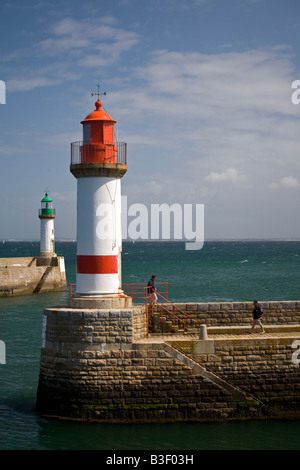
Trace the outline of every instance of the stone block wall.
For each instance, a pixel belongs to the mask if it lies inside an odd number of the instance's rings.
[[[73,419],[113,422],[138,422],[190,420],[217,420],[269,416],[276,417],[277,412],[281,418],[292,413],[293,418],[300,412],[299,389],[299,365],[292,363],[293,339],[300,338],[299,333],[282,338],[252,337],[209,339],[205,341],[185,338],[178,342],[169,340],[174,347],[188,355],[192,360],[217,376],[246,392],[248,398],[238,400],[215,382],[196,372],[195,367],[168,352],[163,342],[147,339],[146,314],[142,306],[125,309],[80,309],[65,307],[45,309],[44,316],[39,382],[37,396],[37,410],[43,414]],[[198,308],[200,304],[190,305],[188,311],[194,314],[195,324],[232,325],[234,315],[238,316],[236,324],[251,319],[252,303],[247,308],[243,303],[238,315],[235,308],[224,310],[219,307],[213,310],[207,303],[205,309]],[[295,322],[297,318],[297,303],[292,307],[288,302],[284,313],[283,303],[277,303],[277,308],[271,309],[282,322],[289,317]],[[222,316],[230,313],[231,318]],[[208,341],[210,347],[204,347]]]
[[[55,257],[46,259],[39,263],[39,258],[25,257],[18,258],[0,258],[0,296],[22,295],[36,293],[46,291],[59,291],[67,289],[65,266],[63,257]]]
[[[238,416],[240,412],[237,402],[214,384],[200,376],[194,376],[191,368],[165,351],[162,344],[134,343],[134,337],[142,333],[133,332],[133,324],[139,325],[143,317],[138,310],[79,310],[66,308],[45,309],[39,383],[37,395],[37,410],[44,414],[84,420],[98,420],[107,422],[122,421],[172,421],[177,420],[222,419],[226,416]]]
[[[186,319],[186,331],[199,331],[200,325],[205,324],[211,327],[217,327],[244,326],[249,326],[252,322],[252,314],[253,306],[252,302],[227,302],[225,303],[176,303],[175,305],[180,310],[174,310],[177,316],[181,319]],[[276,301],[272,302],[261,302],[263,309],[263,315],[262,320],[265,325],[271,324],[273,325],[300,324],[300,301]],[[172,315],[163,311],[163,316],[164,322],[173,319]],[[161,307],[157,304],[155,311],[157,316],[161,316]],[[176,321],[176,328],[182,328],[182,325]],[[187,313],[186,317],[180,311]],[[173,309],[169,307],[169,311],[173,312]]]
[[[147,322],[147,318],[145,306],[141,305],[142,306],[136,307],[132,310],[133,332],[133,341],[145,338],[146,337],[148,333]]]
[[[294,341],[293,338],[270,338],[270,339],[230,341],[232,343],[221,341],[215,341],[215,355],[207,358],[205,365],[219,374],[235,385],[250,393],[270,406],[281,407],[292,410],[299,410],[300,404],[300,382],[299,365],[293,363],[292,358],[294,350],[292,346]]]
[[[208,370],[213,372],[218,376],[269,406],[278,409],[283,409],[300,412],[300,373],[299,364],[292,358],[295,351],[294,337],[275,337],[256,339],[242,337],[240,339],[233,338],[212,340],[214,350],[212,354],[207,353],[203,354],[196,353],[195,342],[178,342],[173,343],[178,349],[183,351],[196,361],[200,363]],[[299,340],[299,332],[294,335]]]

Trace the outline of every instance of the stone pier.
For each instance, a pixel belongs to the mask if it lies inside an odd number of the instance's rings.
[[[163,334],[157,330],[157,324],[148,315],[144,306],[138,305],[125,308],[86,308],[61,307],[45,309],[44,315],[39,384],[37,394],[37,409],[42,415],[75,420],[109,422],[147,422],[208,421],[262,418],[300,418],[300,382],[298,352],[300,348],[300,302],[276,302],[265,304],[264,319],[266,334],[262,336],[257,329],[254,334],[248,334],[252,319],[250,302],[236,304],[226,304],[226,309],[220,304],[186,304],[185,310],[189,313],[188,326],[185,334],[170,331]],[[156,332],[150,330],[155,324]]]
[[[31,294],[49,291],[62,291],[67,290],[66,274],[64,257],[54,255],[50,256],[4,258],[0,258],[0,296],[10,296]]]

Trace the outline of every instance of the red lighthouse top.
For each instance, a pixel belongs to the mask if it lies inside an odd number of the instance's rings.
[[[111,118],[111,116],[102,110],[102,102],[98,99],[95,104],[96,109],[92,112],[86,116],[85,120],[82,121],[81,124],[92,121],[109,121],[113,123],[117,122]]]
[[[93,145],[105,145],[110,144],[111,146],[114,142],[114,125],[116,122],[111,117],[111,116],[102,110],[102,102],[98,99],[95,104],[96,109],[94,111],[87,115],[85,119],[81,123],[83,126],[83,144],[88,145],[92,144]]]
[[[83,133],[82,141],[71,143],[71,171],[75,177],[85,175],[92,176],[94,173],[98,175],[114,173],[121,177],[123,176],[127,169],[126,154],[127,156],[127,144],[123,142],[115,142],[114,127],[116,122],[111,116],[102,109],[102,105],[98,94],[98,99],[95,104],[95,109],[90,113],[81,121]]]

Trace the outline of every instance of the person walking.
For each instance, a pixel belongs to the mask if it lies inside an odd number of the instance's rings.
[[[153,306],[154,303],[157,302],[157,297],[155,283],[156,275],[152,275],[152,276],[148,282],[147,287],[149,297],[149,301],[150,307]]]
[[[261,317],[263,313],[263,311],[262,307],[258,304],[257,300],[254,300],[253,302],[253,306],[254,306],[252,314],[253,314],[253,321],[251,331],[248,333],[252,333],[253,332],[256,325],[260,326],[261,330],[261,333],[264,334],[265,332],[264,328],[261,322]]]

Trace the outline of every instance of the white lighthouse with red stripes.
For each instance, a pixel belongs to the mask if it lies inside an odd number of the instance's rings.
[[[76,294],[71,300],[71,306],[84,306],[88,300],[93,301],[87,305],[102,306],[125,306],[124,299],[128,299],[122,291],[121,268],[122,235],[121,218],[121,178],[127,172],[126,149],[126,142],[115,142],[114,133],[114,125],[116,121],[112,119],[110,115],[103,111],[99,97],[95,104],[95,109],[81,123],[83,127],[83,141],[71,143],[71,161],[70,170],[77,180],[77,259],[76,282]],[[109,300],[108,304],[102,301]]]

